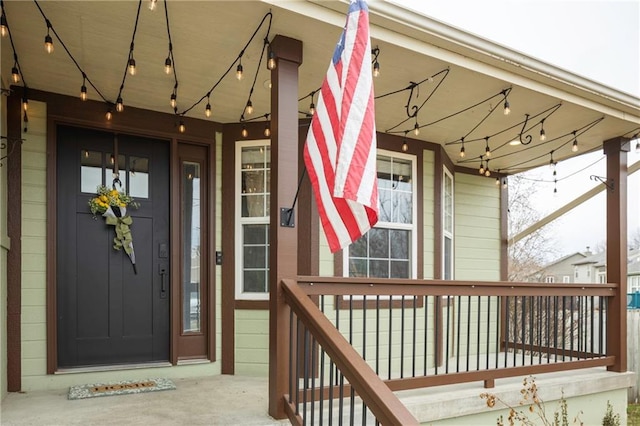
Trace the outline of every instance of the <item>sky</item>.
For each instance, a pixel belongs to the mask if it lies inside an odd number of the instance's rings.
[[[613,1],[553,0],[475,0],[394,0],[394,2],[456,27],[483,37],[579,75],[640,98],[640,0]],[[550,224],[550,231],[554,236],[557,254],[562,255],[597,247],[603,244],[606,238],[605,196],[603,192]],[[554,195],[552,183],[539,182],[538,191],[530,200],[542,215],[548,214],[600,183],[590,179],[591,175],[606,176],[604,155],[599,151],[557,164],[558,178],[580,172],[558,183],[558,192]],[[640,171],[628,180],[628,225],[630,232],[640,231]],[[547,166],[527,173],[528,178],[551,181],[551,172]],[[635,152],[636,141],[632,141],[628,164],[640,161],[640,153]]]

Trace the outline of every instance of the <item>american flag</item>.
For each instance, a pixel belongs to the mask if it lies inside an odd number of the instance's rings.
[[[304,160],[314,192],[322,225],[332,253],[354,242],[374,226],[378,219],[378,196],[376,162],[376,140],[373,83],[370,61],[371,46],[369,32],[368,4],[362,0],[351,0],[346,25],[335,49],[332,60],[320,90],[316,111],[311,122],[304,150]]]

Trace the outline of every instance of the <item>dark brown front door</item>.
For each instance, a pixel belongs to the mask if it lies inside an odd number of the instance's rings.
[[[58,367],[69,367],[162,361],[169,359],[169,145],[167,141],[65,126],[57,126],[57,317]],[[98,185],[112,186],[114,164],[118,160],[119,176],[123,189],[140,204],[139,209],[129,208],[127,212],[134,220],[131,226],[137,273],[125,252],[113,249],[114,227],[106,225],[103,216],[93,217],[88,204]]]

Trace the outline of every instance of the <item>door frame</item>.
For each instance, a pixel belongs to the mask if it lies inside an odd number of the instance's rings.
[[[169,144],[170,206],[171,217],[170,232],[170,248],[172,253],[179,253],[179,223],[174,223],[179,206],[178,157],[178,142],[207,146],[209,154],[207,159],[210,166],[208,176],[210,188],[215,188],[215,164],[216,134],[222,132],[222,124],[213,122],[129,107],[123,113],[115,114],[112,121],[106,121],[105,114],[110,105],[96,101],[82,101],[78,98],[30,89],[28,99],[45,103],[47,112],[46,133],[47,156],[46,163],[47,210],[46,265],[46,298],[47,374],[53,374],[58,370],[57,349],[57,340],[56,229],[56,175],[56,129],[59,124],[167,140]],[[209,324],[206,360],[217,361],[215,317],[216,268],[209,268],[207,279],[210,291],[207,316]],[[180,356],[177,337],[180,331],[180,318],[175,313],[176,304],[172,300],[171,307],[170,356],[170,363],[177,366]],[[207,239],[208,253],[212,254],[216,252],[215,241],[215,193],[211,192],[207,205],[209,224]],[[173,298],[180,294],[180,261],[173,256],[170,282]],[[22,134],[21,123],[17,120],[8,120],[8,131],[14,134]],[[23,95],[22,88],[14,86],[12,96],[19,100]],[[178,132],[178,120],[183,120],[188,130],[183,135]],[[21,256],[16,256],[13,267],[20,268]],[[21,359],[18,351],[17,358],[19,365],[13,365],[21,372]],[[14,285],[21,288],[23,283],[19,280]],[[21,221],[13,225],[21,229]],[[18,102],[7,103],[15,106]]]

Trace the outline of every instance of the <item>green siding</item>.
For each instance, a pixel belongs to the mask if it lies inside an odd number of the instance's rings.
[[[267,310],[235,310],[235,373],[239,375],[260,376],[265,376],[268,374],[269,360],[268,352],[269,314]]]
[[[435,202],[435,185],[434,181],[435,171],[435,155],[434,151],[428,150],[423,150],[423,202],[422,200],[423,209],[423,279],[434,279],[434,237],[435,233],[434,224]]]

